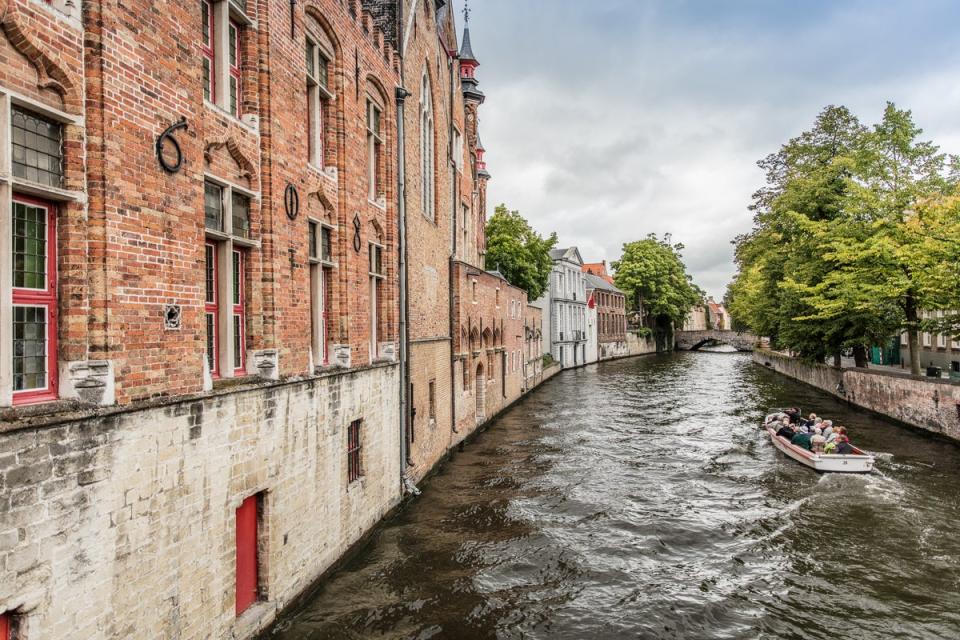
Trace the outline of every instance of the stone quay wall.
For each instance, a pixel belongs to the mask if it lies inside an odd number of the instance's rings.
[[[4,433],[0,442],[0,611],[10,612],[19,625],[17,637],[34,640],[72,638],[96,639],[247,638],[266,626],[288,602],[310,585],[400,501],[399,366],[390,364],[289,383],[267,383],[218,392],[147,408],[101,410],[101,414]],[[239,616],[235,612],[236,558],[236,510],[246,497],[261,494],[257,542],[259,572],[258,601]],[[348,424],[361,418],[361,478],[348,481]]]
[[[907,425],[960,441],[960,383],[950,381],[860,368],[835,368],[821,364],[811,364],[780,353],[758,349],[753,352],[753,360],[778,372],[827,392],[854,405],[894,419]]]

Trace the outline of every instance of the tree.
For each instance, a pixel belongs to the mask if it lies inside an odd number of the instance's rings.
[[[623,291],[635,310],[643,312],[650,316],[658,327],[682,326],[691,308],[703,301],[703,292],[693,284],[681,259],[682,244],[671,244],[669,236],[659,239],[651,233],[645,239],[624,244],[622,258],[612,263],[615,273],[615,285]]]
[[[931,290],[934,281],[924,275],[924,252],[931,250],[930,238],[924,236],[918,213],[943,200],[955,190],[955,178],[948,172],[946,158],[933,143],[916,139],[923,131],[914,124],[910,111],[897,109],[893,103],[888,103],[881,121],[862,137],[851,158],[852,175],[845,179],[846,192],[842,200],[843,215],[830,220],[808,221],[801,227],[824,248],[824,258],[832,267],[816,287],[789,281],[785,285],[815,309],[807,318],[824,321],[853,314],[863,314],[874,319],[886,316],[894,320],[893,329],[907,332],[911,373],[920,374],[919,332],[921,328],[921,310],[944,303],[944,298],[957,301],[956,290]],[[951,254],[948,247],[942,253]]]
[[[860,314],[838,314],[827,321],[823,318],[811,318],[814,308],[785,283],[815,288],[834,266],[824,257],[822,244],[813,241],[805,224],[810,221],[833,220],[842,214],[843,201],[848,189],[847,180],[852,172],[849,159],[866,130],[845,107],[827,106],[817,117],[812,128],[785,143],[777,153],[769,155],[757,164],[767,173],[767,184],[753,195],[754,230],[734,241],[739,272],[729,289],[730,311],[738,326],[745,326],[758,335],[769,336],[774,347],[786,348],[821,362],[828,354],[838,357],[841,349],[852,346],[863,350],[864,335],[874,332],[872,319]]]
[[[504,204],[499,204],[486,224],[486,245],[485,268],[489,270],[499,270],[511,284],[525,290],[530,300],[537,300],[546,289],[552,267],[552,261],[549,254],[558,242],[555,232],[545,239],[532,229],[526,219],[521,216],[518,211],[508,211]]]

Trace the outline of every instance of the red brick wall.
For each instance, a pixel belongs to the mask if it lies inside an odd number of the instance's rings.
[[[522,389],[523,380],[524,312],[527,305],[526,292],[497,277],[460,262],[455,262],[454,270],[455,326],[458,332],[454,339],[455,365],[455,379],[461,384],[455,385],[457,409],[456,418],[457,431],[456,440],[462,439],[476,428],[478,421],[476,375],[479,368],[483,369],[485,379],[482,418],[481,423],[518,398]],[[469,371],[469,385],[463,385],[464,366]],[[507,366],[504,374],[504,354]],[[511,315],[511,302],[515,311]]]
[[[90,1],[69,20],[45,3],[9,0],[0,15],[9,38],[0,35],[0,86],[84,119],[85,126],[65,126],[66,187],[85,194],[87,201],[60,207],[60,362],[101,358],[114,362],[117,400],[122,404],[149,397],[197,392],[202,389],[205,336],[203,313],[204,249],[203,185],[205,173],[231,181],[258,194],[251,202],[252,231],[261,246],[249,250],[246,269],[247,333],[244,349],[277,348],[281,375],[307,374],[310,341],[307,216],[335,225],[331,342],[349,344],[353,366],[369,362],[368,240],[385,245],[380,311],[381,343],[397,340],[397,300],[395,87],[399,85],[399,59],[357,0],[310,0],[296,4],[295,35],[290,37],[290,4],[248,1],[246,10],[257,26],[244,29],[242,52],[242,105],[239,119],[204,101],[199,50],[200,5],[192,0],[169,0],[159,4],[140,0],[118,4]],[[305,10],[327,26],[336,47],[334,112],[328,125],[336,142],[329,153],[339,172],[333,178],[307,166],[304,30]],[[383,205],[367,199],[365,93],[376,85],[384,106]],[[172,175],[162,170],[155,155],[156,136],[182,116],[189,126],[175,134],[183,153],[183,168]],[[284,213],[283,194],[287,183],[298,187],[301,204],[299,217],[291,221]],[[183,305],[182,329],[164,331],[163,306],[170,303]],[[360,222],[361,251],[352,249],[354,215]]]

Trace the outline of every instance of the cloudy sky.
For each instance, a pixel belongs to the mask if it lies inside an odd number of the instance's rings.
[[[697,283],[719,298],[733,274],[731,238],[750,228],[749,197],[764,179],[755,162],[810,125],[818,111],[827,104],[847,104],[866,124],[876,122],[887,99],[913,110],[916,122],[946,151],[960,154],[960,3],[947,0],[880,1],[672,0],[471,0],[471,37],[481,65],[477,76],[488,100],[481,110],[481,133],[492,178],[489,188],[490,208],[501,202],[521,211],[542,234],[557,231],[561,245],[577,244],[585,260],[617,259],[623,242],[665,232],[686,245],[684,258]]]

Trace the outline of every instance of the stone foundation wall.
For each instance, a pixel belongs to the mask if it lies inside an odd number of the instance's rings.
[[[246,638],[271,621],[281,607],[303,590],[400,501],[398,366],[383,365],[304,381],[232,390],[146,409],[114,410],[109,414],[4,433],[0,443],[0,609],[17,615],[22,637],[32,640],[93,639]],[[262,492],[262,521],[258,537],[261,600],[238,617],[235,612],[236,509],[246,497]],[[361,418],[362,478],[348,483],[347,427]]]
[[[648,354],[657,352],[656,340],[652,337],[644,337],[633,331],[627,331],[626,335],[627,355],[631,356]]]
[[[764,350],[755,350],[753,360],[778,372],[820,389],[860,407],[888,416],[908,425],[960,440],[960,383],[947,380],[904,375],[876,370],[853,368],[837,369],[821,364],[810,364],[782,354]]]

